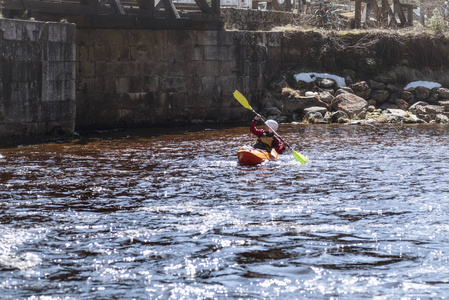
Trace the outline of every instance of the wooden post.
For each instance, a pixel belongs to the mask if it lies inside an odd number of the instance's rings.
[[[412,6],[408,6],[407,9],[407,22],[411,25],[413,25],[413,18],[414,20],[413,12],[413,8]]]
[[[377,21],[380,21],[381,17],[381,12],[378,5],[376,0],[372,0],[371,3],[374,13],[375,17]]]
[[[291,2],[291,0],[284,0],[284,9],[285,11],[290,12],[292,7]]]
[[[196,3],[202,12],[206,12],[206,13],[210,11],[210,8],[206,0],[195,0]]]
[[[253,9],[257,10],[258,8],[258,1],[252,1],[252,9]]]
[[[220,18],[220,0],[212,0],[212,4],[211,11],[213,15],[213,19],[215,20],[219,20]]]
[[[148,10],[151,18],[155,17],[154,16],[154,12],[155,2],[154,0],[137,0],[137,2],[139,6],[140,9]]]
[[[389,8],[388,0],[382,0],[381,18],[381,23],[382,27],[387,27],[388,23],[388,14],[387,5]]]
[[[165,8],[166,13],[167,13],[169,18],[172,19],[180,19],[180,16],[175,6],[174,5],[172,0],[161,0],[161,3],[162,1]]]
[[[119,0],[109,0],[109,3],[111,7],[112,7],[116,14],[124,15],[126,14]]]
[[[402,6],[399,0],[394,0],[394,11],[393,15],[394,17],[396,12],[398,15],[402,26],[405,26],[406,20],[405,16],[402,10]]]
[[[361,11],[362,5],[361,0],[355,0],[355,27],[357,28],[361,28]]]
[[[140,9],[151,9],[153,5],[154,8],[154,0],[137,0],[137,2],[139,6]]]
[[[390,16],[390,23],[387,25],[395,24],[396,26],[397,22],[395,15],[392,10],[390,4],[389,6],[388,0],[385,0],[386,6],[387,17]]]

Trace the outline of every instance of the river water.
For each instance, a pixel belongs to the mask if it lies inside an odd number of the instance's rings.
[[[308,157],[310,162],[303,166],[296,162],[291,152],[280,156],[278,160],[257,166],[242,166],[237,163],[236,151],[241,145],[253,143],[247,127],[122,131],[84,135],[73,141],[0,149],[0,291],[2,299],[144,299],[287,299],[407,298],[414,299],[443,298],[449,294],[449,162],[448,158],[449,127],[434,125],[337,126],[325,125],[306,126],[290,124],[281,126],[279,132],[295,149]]]

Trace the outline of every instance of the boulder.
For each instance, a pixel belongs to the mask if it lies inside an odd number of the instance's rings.
[[[431,95],[427,98],[426,102],[430,103],[428,104],[438,105],[439,97],[438,93],[431,93]]]
[[[282,110],[284,113],[291,114],[301,112],[306,108],[311,107],[322,107],[327,109],[328,105],[319,99],[319,96],[309,96],[311,97],[304,96],[300,96],[296,98],[292,98],[284,99],[282,101],[283,105]]]
[[[368,99],[367,102],[369,106],[373,106],[376,107],[376,105],[377,105],[375,100],[373,99]]]
[[[319,93],[326,92],[332,95],[335,92],[333,88],[331,89],[325,89],[317,88],[319,89]]]
[[[345,76],[344,79],[345,77],[345,81],[347,84],[351,84],[355,81],[349,76]]]
[[[399,108],[399,109],[406,110],[408,109],[409,105],[405,100],[401,99],[397,99],[396,98],[395,103]]]
[[[386,112],[387,122],[390,123],[418,123],[422,122],[416,115],[410,114],[410,113],[400,109],[387,109]]]
[[[449,120],[448,116],[441,114],[437,114],[435,118],[435,122],[443,124],[449,124]]]
[[[426,102],[422,101],[419,101],[410,106],[409,111],[414,114],[418,115],[421,114],[425,114],[426,112],[425,106],[430,105]]]
[[[349,69],[345,69],[342,71],[342,75],[346,78],[350,78],[352,82],[355,81],[356,75],[356,74],[355,70]],[[348,82],[347,80],[346,82]]]
[[[334,95],[337,96],[340,94],[345,93],[351,93],[351,94],[353,93],[352,89],[351,89],[348,87],[341,87],[336,91],[335,91]]]
[[[379,106],[387,100],[390,94],[387,90],[372,90],[371,93],[370,97],[374,100],[376,101],[376,105]]]
[[[397,99],[400,99],[401,97],[401,93],[397,92],[395,93],[390,93],[389,98],[388,96],[387,102],[391,103],[396,104]]]
[[[282,112],[276,107],[271,107],[269,109],[268,107],[265,111],[268,113],[266,114],[275,115],[277,116],[282,114]]]
[[[294,86],[296,89],[300,89],[311,90],[315,85],[314,81],[307,82],[299,80]]]
[[[387,86],[386,85],[386,84],[373,80],[369,80],[368,83],[369,87],[374,90],[385,90]]]
[[[322,91],[324,92],[320,92],[319,95],[320,99],[327,104],[330,105],[334,97],[333,98],[332,94],[326,91]]]
[[[350,88],[353,90],[354,94],[364,99],[368,99],[371,93],[371,89],[367,83],[366,81],[362,81],[351,85]]]
[[[321,114],[321,115],[325,115],[328,110],[326,109],[328,108],[320,107],[307,107],[309,108],[305,108],[304,111],[305,114],[312,113],[317,113],[317,112]]]
[[[319,87],[325,89],[330,89],[334,87],[335,87],[336,83],[334,80],[325,78],[318,78],[315,80],[315,84]]]
[[[414,107],[414,108],[410,110],[413,113],[417,115],[424,115],[426,114],[426,110],[425,106],[421,105],[417,105],[415,106]]]
[[[397,75],[395,72],[391,71],[386,74],[383,74],[376,77],[374,79],[379,82],[386,84],[392,84],[396,83],[397,79]]]
[[[341,111],[336,111],[331,114],[331,117],[332,123],[345,123],[349,121],[349,116],[345,113],[347,112]]]
[[[334,98],[332,102],[332,108],[336,111],[340,110],[344,112],[351,118],[361,113],[368,105],[367,101],[361,97],[356,95],[347,93],[343,93]]]
[[[411,106],[416,103],[419,102],[421,102],[417,100],[413,94],[412,94],[410,99],[409,100],[405,100],[409,103],[409,106]]]
[[[400,109],[387,109],[386,112],[394,116],[401,117],[405,117],[409,114],[405,111]]]
[[[290,118],[288,116],[282,115],[269,115],[267,119],[271,119],[277,121],[279,123],[283,123],[288,122],[286,121]]]
[[[403,90],[401,89],[395,85],[391,84],[388,84],[386,88],[386,90],[390,92],[391,93],[399,93]]]
[[[308,121],[306,122],[313,124],[321,123],[325,123],[323,115],[319,112],[309,112],[305,115],[304,120],[304,121]]]
[[[363,109],[360,113],[356,115],[356,118],[359,119],[365,119],[367,115],[367,109]]]
[[[377,108],[373,105],[368,105],[367,110],[369,112],[374,112],[376,109]]]
[[[401,94],[401,98],[406,101],[409,102],[412,97],[412,93],[409,91],[402,91]]]
[[[362,81],[355,83],[350,86],[351,89],[355,92],[364,91],[370,89],[370,87],[367,83],[366,81]]]
[[[444,107],[436,105],[428,105],[424,107],[427,114],[433,115],[442,114],[444,111]]]
[[[441,100],[443,101],[439,101],[438,104],[446,109],[445,110],[445,111],[449,111],[449,100]]]
[[[431,94],[431,90],[429,88],[421,86],[417,86],[414,91],[416,99],[419,101],[423,101],[428,99],[429,98]]]
[[[354,94],[366,100],[367,99],[369,99],[371,93],[371,89],[367,89],[369,90],[356,92]]]
[[[441,87],[436,90],[438,94],[440,99],[449,99],[449,89],[447,88],[446,88]]]
[[[398,108],[396,104],[387,102],[382,103],[379,107],[379,108],[383,110],[392,109],[396,109]]]
[[[418,118],[421,120],[425,123],[429,123],[435,120],[429,115],[421,114],[420,114],[416,116],[420,117]]]

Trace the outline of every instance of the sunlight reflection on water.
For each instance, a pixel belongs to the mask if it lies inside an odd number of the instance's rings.
[[[253,139],[246,127],[158,133],[127,132],[86,136],[72,142],[1,149],[0,166],[0,268],[0,288],[4,297],[11,299],[44,296],[67,298],[315,298],[344,297],[389,299],[402,297],[421,298],[444,297],[449,291],[448,242],[449,180],[444,172],[449,166],[446,158],[449,130],[443,126],[386,126],[377,128],[354,126],[312,126],[282,125],[279,133],[298,151],[308,156],[311,161],[305,166],[299,165],[290,153],[258,166],[242,166],[237,163],[236,152],[240,145],[252,143]]]

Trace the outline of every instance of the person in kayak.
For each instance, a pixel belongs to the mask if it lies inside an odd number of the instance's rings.
[[[261,115],[256,115],[251,124],[250,128],[250,132],[254,134],[258,138],[253,146],[254,148],[270,152],[273,148],[278,154],[282,154],[289,145],[286,142],[284,146],[279,139],[275,135],[269,127],[271,127],[275,132],[278,128],[278,123],[273,120],[267,120],[265,123],[266,125],[264,129],[256,129],[257,122],[261,119]]]

